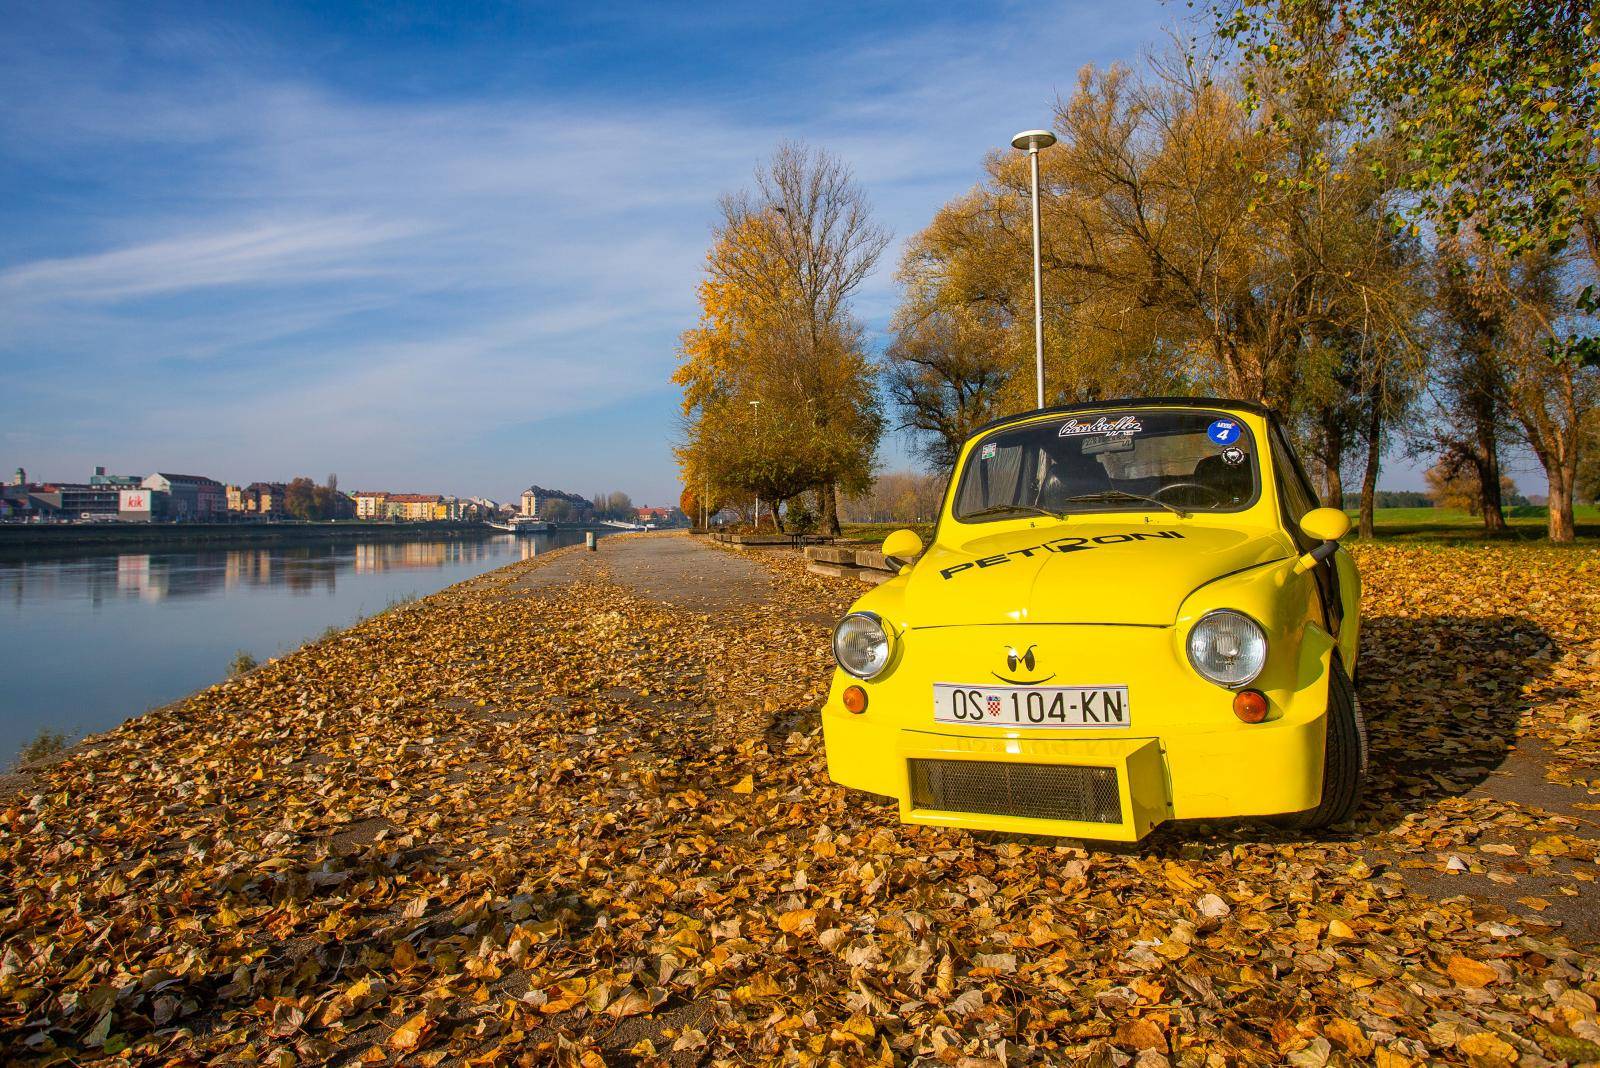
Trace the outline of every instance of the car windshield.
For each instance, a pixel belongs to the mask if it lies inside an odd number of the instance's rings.
[[[981,522],[1016,518],[1027,515],[1109,511],[1230,512],[1247,508],[1257,499],[1259,479],[1256,447],[1249,429],[1239,420],[1221,412],[1186,409],[1164,409],[1075,414],[993,432],[979,441],[968,455],[955,500],[954,513],[957,520]]]

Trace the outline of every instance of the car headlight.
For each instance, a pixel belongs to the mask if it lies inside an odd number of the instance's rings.
[[[1236,689],[1247,685],[1257,677],[1265,665],[1267,650],[1267,634],[1255,620],[1237,611],[1224,609],[1208,613],[1191,629],[1187,646],[1190,662],[1196,671],[1210,681],[1226,687]]]
[[[870,679],[882,673],[888,665],[892,649],[892,637],[890,629],[876,614],[869,612],[854,612],[844,617],[834,630],[833,647],[835,659],[843,670],[857,678]]]

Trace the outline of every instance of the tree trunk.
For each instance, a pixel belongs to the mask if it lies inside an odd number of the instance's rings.
[[[1337,508],[1343,508],[1344,492],[1342,480],[1342,463],[1345,449],[1344,430],[1341,420],[1334,409],[1328,409],[1323,426],[1323,459],[1325,467],[1325,505]]]
[[[1483,519],[1486,533],[1492,535],[1504,533],[1507,528],[1504,516],[1501,489],[1501,472],[1496,431],[1492,418],[1480,416],[1475,422],[1478,440],[1474,467],[1479,477]]]
[[[838,518],[837,484],[830,481],[822,486],[819,495],[821,499],[822,513],[819,525],[821,534],[838,536],[842,533]]]
[[[1573,472],[1566,469],[1566,465],[1558,464],[1547,467],[1547,477],[1549,481],[1548,508],[1548,537],[1552,543],[1572,543],[1575,538]]]
[[[1382,444],[1382,414],[1380,389],[1375,385],[1368,396],[1367,452],[1362,482],[1359,523],[1359,536],[1363,539],[1372,539],[1375,535],[1375,490],[1381,462]]]

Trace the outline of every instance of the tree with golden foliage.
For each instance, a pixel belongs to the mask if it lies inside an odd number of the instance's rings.
[[[851,522],[876,523],[880,522],[927,523],[937,518],[946,486],[946,475],[915,471],[881,473],[864,493],[841,501],[841,513]]]
[[[1081,72],[1076,91],[1058,105],[1054,126],[1060,142],[1040,155],[1046,403],[1168,393],[1211,393],[1270,404],[1291,418],[1308,439],[1322,438],[1328,487],[1337,495],[1345,455],[1365,440],[1380,442],[1414,395],[1422,361],[1416,248],[1386,223],[1397,189],[1387,163],[1399,150],[1389,142],[1354,140],[1340,117],[1341,84],[1334,76],[1278,86],[1262,80],[1263,106],[1252,107],[1235,78],[1180,59],[1156,63],[1145,77],[1119,66]],[[909,245],[899,274],[906,291],[888,358],[904,423],[940,439],[951,427],[970,427],[970,408],[1029,409],[1034,388],[1028,166],[1023,155],[1002,151],[986,159],[984,183],[945,206]],[[1367,448],[1363,491],[1375,486],[1381,448]],[[957,360],[978,335],[985,358]]]
[[[1483,515],[1486,505],[1486,499],[1480,480],[1470,464],[1458,458],[1445,457],[1425,471],[1424,476],[1428,496],[1436,508],[1460,510],[1474,516]],[[1511,499],[1516,493],[1516,486],[1509,476],[1501,475],[1495,488],[1495,503]]]
[[[837,494],[859,490],[869,481],[883,423],[875,388],[875,370],[848,302],[884,249],[889,236],[872,223],[864,195],[841,162],[823,152],[786,143],[757,171],[755,191],[725,197],[700,289],[701,321],[682,336],[675,381],[683,390],[684,441],[677,451],[684,484],[755,496],[778,523],[778,504],[806,491],[815,494],[824,531],[838,533]]]

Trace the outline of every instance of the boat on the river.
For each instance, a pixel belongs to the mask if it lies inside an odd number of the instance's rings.
[[[548,532],[553,528],[549,522],[532,517],[522,516],[513,516],[504,522],[489,521],[487,525],[493,529],[519,535],[528,535]]]

